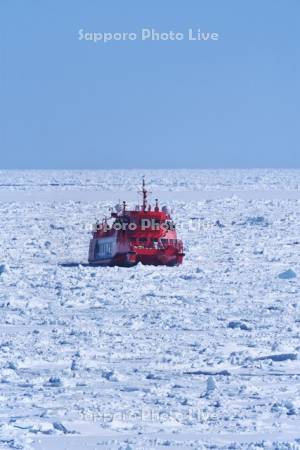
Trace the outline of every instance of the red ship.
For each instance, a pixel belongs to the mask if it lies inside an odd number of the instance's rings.
[[[160,209],[157,198],[155,201],[155,206],[152,208],[147,199],[148,193],[145,187],[145,180],[143,179],[142,189],[143,201],[141,206],[136,206],[135,210],[128,210],[125,201],[122,206],[117,205],[116,211],[111,212],[111,223],[105,218],[101,223],[97,222],[93,231],[93,236],[90,241],[89,252],[89,264],[93,265],[110,266],[123,266],[128,267],[133,266],[140,262],[146,265],[161,265],[174,266],[182,264],[184,255],[182,241],[178,239],[174,223],[171,218],[168,208],[165,206]]]

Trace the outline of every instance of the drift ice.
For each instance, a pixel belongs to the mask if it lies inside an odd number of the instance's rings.
[[[153,210],[147,199],[147,192],[144,179],[143,180],[142,189],[143,201],[141,206],[136,206],[135,210],[128,210],[124,201],[122,205],[116,205],[115,211],[111,212],[112,224],[105,218],[101,223],[97,222],[93,231],[93,236],[90,241],[89,252],[89,263],[93,265],[124,266],[131,266],[135,265],[139,262],[146,265],[162,265],[173,266],[182,264],[184,255],[182,241],[178,239],[174,223],[166,206],[160,209],[157,198]]]

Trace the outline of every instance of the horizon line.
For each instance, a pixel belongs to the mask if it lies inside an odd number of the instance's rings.
[[[157,168],[150,167],[146,168],[85,168],[23,168],[0,168],[0,172],[3,171],[60,171],[120,171],[124,170],[133,171],[163,171],[161,170],[172,171],[194,170],[201,171],[199,170],[208,171],[213,171],[226,170],[230,171],[239,170],[300,170],[300,166],[298,167],[273,167],[220,167],[216,168],[206,167],[184,167],[178,168],[174,167],[162,168],[163,167]]]

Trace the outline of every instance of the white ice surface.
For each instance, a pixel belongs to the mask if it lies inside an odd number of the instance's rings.
[[[189,448],[260,448],[297,449],[300,442],[300,315],[299,300],[300,200],[297,196],[300,171],[152,171],[148,174],[153,197],[159,190],[161,202],[168,200],[185,243],[186,257],[183,265],[177,268],[160,268],[139,266],[129,269],[116,268],[64,267],[63,262],[86,262],[90,224],[118,201],[118,190],[131,192],[130,201],[135,202],[134,191],[138,189],[140,174],[136,171],[111,172],[0,172],[0,179],[0,383],[0,449],[11,448],[46,450]],[[290,270],[297,275],[293,278],[281,279],[279,275]],[[194,197],[201,190],[217,193],[213,196]],[[109,190],[109,196],[95,201],[94,189],[100,195]],[[71,198],[65,197],[64,191],[73,191]],[[192,217],[194,228],[189,230]],[[76,198],[76,192],[85,194]]]

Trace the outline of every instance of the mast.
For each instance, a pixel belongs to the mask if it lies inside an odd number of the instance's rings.
[[[142,190],[137,192],[140,194],[142,194],[143,199],[142,202],[142,211],[146,211],[148,203],[148,194],[151,192],[146,189],[145,178],[145,176],[143,176],[142,181]]]
[[[143,176],[142,182],[142,186],[143,202],[142,207],[143,211],[145,211],[147,206],[147,191],[145,187],[145,176]]]

